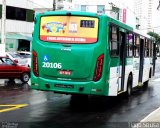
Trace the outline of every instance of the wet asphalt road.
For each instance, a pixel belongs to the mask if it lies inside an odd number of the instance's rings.
[[[134,90],[133,95],[129,99],[125,99],[123,95],[116,97],[91,97],[87,100],[77,98],[73,99],[70,95],[56,94],[52,92],[46,92],[31,90],[30,91],[29,84],[22,85],[18,80],[16,84],[9,84],[1,79],[0,84],[0,105],[23,104],[28,104],[28,106],[10,111],[4,112],[0,112],[0,128],[7,122],[14,122],[18,127],[35,128],[41,128],[45,127],[56,128],[113,128],[128,128],[131,122],[139,122],[150,113],[159,107],[160,107],[160,84],[159,86],[160,78],[160,69],[157,68],[155,78],[150,81],[148,89],[139,89]],[[6,108],[1,106],[0,109]]]

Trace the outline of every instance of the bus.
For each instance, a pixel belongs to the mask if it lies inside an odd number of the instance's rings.
[[[155,41],[148,36],[141,34],[137,31],[136,31],[131,27],[104,14],[100,15],[95,13],[72,11],[52,11],[39,14],[36,15],[34,29],[32,47],[32,55],[31,78],[31,88],[37,90],[48,91],[52,91],[56,93],[70,94],[73,95],[75,94],[107,96],[116,96],[124,92],[128,96],[132,95],[133,88],[147,85],[149,80],[154,74],[153,68],[155,64],[153,52],[155,49]]]

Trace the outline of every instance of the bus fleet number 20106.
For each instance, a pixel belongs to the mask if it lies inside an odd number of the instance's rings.
[[[54,68],[61,69],[62,68],[62,64],[61,63],[57,63],[47,62],[43,62],[43,66],[41,67],[46,68]]]

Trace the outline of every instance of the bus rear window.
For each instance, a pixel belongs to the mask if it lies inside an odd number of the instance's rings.
[[[97,42],[98,36],[98,18],[90,17],[71,16],[43,16],[45,17],[41,17],[40,28],[40,40],[50,42],[69,43],[73,43],[84,44],[93,43]]]

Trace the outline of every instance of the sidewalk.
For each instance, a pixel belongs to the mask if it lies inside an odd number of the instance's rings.
[[[143,122],[160,122],[160,107],[151,113],[146,117],[142,120],[140,121]]]

